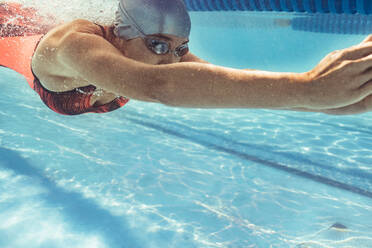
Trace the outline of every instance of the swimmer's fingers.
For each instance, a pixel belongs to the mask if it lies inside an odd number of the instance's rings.
[[[326,114],[335,115],[344,115],[359,114],[363,113],[370,112],[372,111],[372,94],[362,100],[358,102],[344,107],[332,109],[327,109],[319,111]]]
[[[356,103],[346,106],[338,108],[324,109],[319,110],[319,109],[302,108],[298,108],[286,109],[288,110],[306,112],[317,112],[332,115],[347,115],[360,114],[372,111],[372,94],[362,100]]]
[[[345,66],[348,66],[350,71],[352,71],[356,73],[356,78],[360,83],[359,87],[369,87],[369,84],[371,84],[372,76],[372,54],[370,55],[365,57],[361,59],[354,61],[348,61]]]
[[[358,88],[361,98],[365,98],[370,96],[371,94],[372,96],[372,79],[368,81],[364,84],[359,87],[359,90]]]
[[[334,51],[334,52],[330,54],[337,60],[357,60],[372,54],[372,42],[367,42],[369,43],[363,43],[359,45],[353,46],[352,47],[341,50]]]
[[[372,42],[372,35],[370,35],[366,37],[361,43],[361,44],[365,43]]]
[[[363,58],[356,61],[348,62],[347,63],[348,69],[344,71],[346,72],[350,72],[350,74],[354,74],[354,78],[353,76],[351,81],[354,86],[355,87],[353,91],[359,100],[363,99],[367,97],[372,94],[372,55]]]
[[[325,57],[321,60],[316,68],[318,74],[323,74],[328,72],[336,67],[340,65],[343,66],[347,65],[350,70],[348,70],[348,73],[359,74],[367,68],[369,67],[368,63],[369,59],[368,56],[372,54],[372,42],[366,44],[362,44],[345,49],[341,50],[336,50],[330,53]],[[363,67],[360,71],[360,64],[362,63],[367,65]],[[357,66],[353,66],[354,63]]]
[[[304,74],[303,73],[305,81],[306,93],[303,104],[298,107],[303,107],[315,110],[315,109],[322,110],[345,107],[359,102],[368,96],[372,94],[372,55],[370,55],[357,60],[339,60],[329,56],[323,60],[312,70]]]

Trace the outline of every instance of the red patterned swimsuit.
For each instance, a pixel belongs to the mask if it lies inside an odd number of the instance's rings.
[[[56,92],[50,91],[42,86],[40,82],[34,74],[34,89],[39,95],[43,102],[51,109],[56,112],[60,114],[69,115],[77,115],[85,113],[103,113],[113,111],[125,105],[129,100],[123,97],[119,97],[108,103],[100,106],[95,106],[90,104],[90,100],[96,88],[95,86],[91,85],[77,88],[73,90],[64,92]]]

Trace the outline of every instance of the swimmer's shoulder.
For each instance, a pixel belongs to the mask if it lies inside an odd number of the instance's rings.
[[[89,83],[79,79],[75,80],[72,78],[79,78],[79,75],[73,75],[76,73],[70,68],[68,68],[59,62],[58,57],[58,50],[62,43],[65,37],[74,32],[80,32],[94,34],[101,36],[103,36],[101,28],[94,23],[83,19],[78,19],[73,21],[59,25],[49,31],[41,40],[35,51],[32,61],[32,68],[35,74],[49,90],[60,91],[67,88],[65,88],[67,83],[71,89],[78,87],[85,86]],[[63,88],[61,86],[64,81]]]
[[[59,25],[49,31],[43,38],[40,42],[39,46],[41,46],[42,47],[45,42],[49,45],[53,45],[55,46],[59,44],[62,40],[65,37],[72,33],[77,32],[94,34],[102,36],[102,31],[100,27],[96,24],[87,20],[82,19],[78,19],[73,21]]]
[[[93,34],[102,35],[102,31],[100,27],[95,23],[84,19],[77,19],[64,25],[67,33],[70,32],[76,32],[89,33]]]

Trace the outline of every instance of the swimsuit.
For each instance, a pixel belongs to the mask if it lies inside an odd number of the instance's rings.
[[[112,101],[108,103],[102,105],[96,106],[90,104],[90,100],[96,88],[94,85],[90,85],[82,87],[77,88],[73,90],[64,92],[54,92],[47,89],[43,87],[37,77],[34,74],[34,89],[39,95],[42,101],[51,109],[56,112],[60,114],[69,115],[76,115],[86,113],[103,113],[113,111],[125,105],[129,100],[123,97],[118,97]]]
[[[15,35],[14,34],[5,35],[9,32],[0,33],[0,65],[6,67],[10,68],[24,75],[29,84],[39,95],[42,101],[51,109],[59,114],[68,115],[76,115],[86,113],[106,113],[117,109],[125,105],[130,100],[124,97],[118,97],[108,103],[98,106],[90,104],[90,101],[96,89],[95,85],[90,85],[63,92],[57,92],[51,91],[45,88],[37,77],[33,72],[31,66],[32,57],[42,37],[43,36],[36,33],[32,34]],[[105,30],[102,26],[97,24],[101,29],[105,37],[106,35]],[[0,5],[0,20],[2,16],[2,5]],[[12,29],[16,31],[20,29]]]

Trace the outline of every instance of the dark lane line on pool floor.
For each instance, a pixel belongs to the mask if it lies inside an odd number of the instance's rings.
[[[196,137],[190,137],[179,132],[172,130],[168,129],[157,124],[152,123],[145,121],[132,118],[126,116],[127,120],[133,123],[165,133],[183,139],[199,144],[210,149],[236,156],[244,160],[254,162],[275,169],[289,173],[293,175],[297,176],[314,181],[339,189],[347,191],[363,196],[367,197],[372,199],[372,192],[367,190],[337,181],[332,179],[317,175],[312,174],[304,171],[271,161],[265,160],[252,155],[246,154],[238,151],[201,140]]]
[[[59,186],[54,182],[45,176],[41,170],[32,166],[29,162],[16,152],[6,148],[0,147],[0,168],[4,168],[12,171],[19,175],[31,177],[39,184],[47,189],[47,193],[42,193],[41,196],[52,207],[60,209],[65,219],[74,231],[86,234],[100,234],[108,246],[114,248],[141,248],[145,246],[139,244],[137,240],[141,240],[135,236],[130,229],[123,216],[118,217],[111,214],[110,211],[103,208],[96,203],[94,199],[85,198],[80,192],[69,191]]]
[[[184,135],[192,140],[192,137],[208,136],[201,140],[206,140],[210,141],[215,138],[215,144],[225,144],[221,147],[231,146],[235,147],[238,146],[244,149],[249,149],[250,153],[256,154],[253,151],[264,152],[262,153],[278,156],[282,159],[290,160],[300,164],[298,165],[308,165],[319,168],[322,170],[328,170],[333,174],[336,172],[348,176],[358,177],[361,179],[367,179],[370,183],[372,180],[372,174],[367,172],[367,171],[356,168],[345,168],[341,169],[333,166],[314,161],[305,157],[305,155],[296,153],[295,154],[282,151],[275,151],[276,149],[280,149],[282,148],[273,145],[253,144],[238,142],[234,140],[225,137],[225,136],[203,130],[202,132],[186,125],[181,124],[177,122],[168,122],[167,124],[178,131],[179,129],[183,133],[187,133],[190,135]],[[154,119],[149,118],[137,113],[130,111],[126,111],[131,115],[124,118],[129,118],[135,116],[140,120],[144,120],[146,118],[149,122],[154,123]],[[158,122],[162,122],[165,120],[157,120]],[[162,127],[168,129],[168,127]],[[266,158],[260,158],[264,160]],[[242,153],[247,154],[243,151]]]

